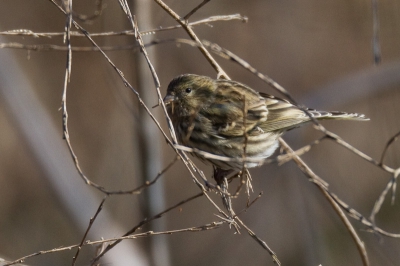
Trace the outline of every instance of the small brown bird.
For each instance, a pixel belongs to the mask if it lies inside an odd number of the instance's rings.
[[[219,156],[239,159],[246,158],[245,166],[249,168],[260,165],[260,161],[271,156],[278,147],[278,138],[286,131],[302,125],[310,120],[308,115],[290,102],[261,92],[257,92],[249,87],[236,81],[217,79],[191,74],[184,74],[173,79],[168,86],[167,93],[164,99],[169,115],[172,120],[179,143],[185,146]],[[308,108],[309,113],[318,120],[329,119],[358,120],[370,120],[363,115],[355,113],[316,111]],[[228,170],[243,170],[243,162],[239,160],[221,160],[214,158],[206,158],[198,152],[192,153],[204,161],[211,162],[217,169]]]

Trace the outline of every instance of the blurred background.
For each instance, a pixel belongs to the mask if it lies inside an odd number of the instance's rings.
[[[217,15],[240,14],[249,18],[248,22],[232,21],[217,22],[193,27],[200,39],[214,42],[238,55],[261,72],[269,76],[286,88],[299,103],[311,108],[363,113],[370,118],[369,122],[331,121],[322,124],[358,149],[379,160],[387,141],[400,130],[400,1],[378,1],[379,41],[382,56],[380,65],[374,64],[372,2],[356,0],[300,1],[264,0],[240,1],[219,0],[209,2],[191,17],[189,22]],[[79,243],[104,194],[86,185],[77,172],[66,144],[62,137],[62,114],[60,110],[66,63],[66,51],[35,51],[2,48],[0,56],[0,257],[11,260],[39,251]],[[71,141],[83,172],[94,182],[110,190],[124,190],[133,188],[154,177],[171,162],[175,155],[131,91],[125,87],[119,76],[99,52],[73,52],[71,81],[68,85],[67,103]],[[322,194],[301,172],[292,161],[281,166],[273,164],[252,170],[254,197],[263,191],[262,197],[249,209],[240,215],[241,219],[276,252],[283,265],[361,265],[361,260],[354,243],[345,227]],[[226,226],[215,230],[159,236],[125,241],[114,249],[100,262],[104,265],[273,265],[270,255],[243,231],[239,234]],[[137,195],[110,196],[87,238],[92,240],[121,236],[142,220],[200,192],[182,163],[178,162],[152,187]],[[378,197],[390,179],[390,175],[331,141],[324,141],[302,157],[313,170],[331,185],[329,189],[368,218]],[[49,1],[2,0],[0,6],[0,31],[23,29],[39,32],[64,32],[65,16]],[[184,73],[192,73],[216,77],[216,73],[197,49],[187,45],[170,42],[148,47],[148,52],[160,79],[162,95],[172,77]],[[150,108],[158,102],[153,80],[141,53],[136,49],[106,52]],[[216,210],[204,196],[168,213],[160,219],[143,227],[141,232],[179,229],[202,225],[218,220]],[[351,220],[365,245],[372,265],[398,265],[400,241],[366,232],[361,224]],[[91,33],[128,30],[132,27],[116,1],[104,0],[102,14],[89,21],[76,20]],[[131,1],[132,13],[137,16],[139,28],[143,31],[177,24],[154,1]],[[283,97],[251,73],[236,64],[216,56],[217,60],[232,79],[242,82],[257,90]],[[377,225],[390,232],[400,233],[399,198],[393,206],[387,199],[376,219]],[[1,34],[0,47],[13,43],[32,45],[50,44],[64,46],[62,37],[12,36]],[[296,150],[323,135],[309,126],[288,132],[284,137]],[[76,250],[37,256],[26,261],[27,265],[70,265]],[[109,36],[93,38],[101,46],[122,46],[136,44],[134,36]],[[94,15],[99,3],[95,0],[73,1],[73,9],[77,15]],[[167,0],[167,4],[183,17],[202,1]],[[144,36],[145,43],[155,39],[188,38],[184,30],[178,29]],[[400,165],[400,142],[389,147],[384,163],[397,169]],[[96,251],[96,247],[84,247],[76,265],[89,265]],[[91,43],[82,37],[72,37],[72,47],[92,47]],[[167,128],[162,110],[158,107],[151,110],[166,132]],[[243,195],[233,202],[237,212],[245,207],[247,198]],[[198,166],[211,178],[211,167],[198,162]],[[213,199],[222,206],[220,198],[212,194]],[[239,182],[233,181],[230,188],[234,190]]]

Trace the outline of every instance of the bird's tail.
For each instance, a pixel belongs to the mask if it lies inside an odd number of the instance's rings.
[[[325,111],[319,111],[311,109],[306,110],[315,118],[319,120],[325,120],[332,119],[339,120],[337,119],[344,120],[351,120],[366,121],[370,120],[369,118],[365,117],[365,115],[364,114],[354,113],[349,113],[337,111],[333,111],[329,112]]]

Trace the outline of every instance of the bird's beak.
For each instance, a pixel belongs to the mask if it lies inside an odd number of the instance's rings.
[[[170,94],[168,94],[164,97],[163,101],[165,105],[165,106],[169,106],[168,111],[169,112],[171,112],[171,114],[174,114],[174,106],[175,96]]]
[[[174,100],[175,99],[174,95],[167,94],[163,100],[164,104],[167,105],[171,104]]]

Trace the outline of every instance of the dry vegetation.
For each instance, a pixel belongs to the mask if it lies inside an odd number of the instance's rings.
[[[399,216],[396,183],[400,170],[399,118],[400,103],[400,6],[394,3],[333,0],[324,3],[312,0],[285,3],[281,1],[254,1],[245,4],[240,1],[141,1],[3,0],[0,11],[0,158],[0,256],[10,260],[0,265],[13,265],[23,262],[32,265],[256,265],[396,265],[400,259]],[[288,99],[299,106],[364,113],[372,120],[366,123],[336,122],[312,123],[307,127],[290,132],[281,141],[281,150],[262,167],[250,170],[252,181],[245,173],[232,180],[228,194],[215,185],[209,167],[193,159],[187,152],[202,152],[177,145],[174,130],[166,113],[162,98],[169,80],[181,73],[193,73],[238,80],[262,91]],[[222,203],[221,196],[232,201],[227,210]]]

